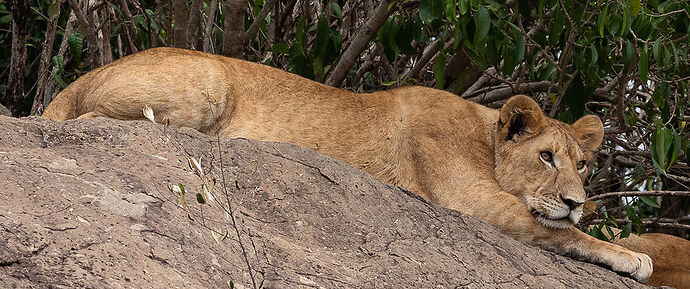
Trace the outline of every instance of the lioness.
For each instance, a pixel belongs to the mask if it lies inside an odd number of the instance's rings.
[[[142,107],[151,107],[158,119],[167,119],[171,125],[194,128],[208,134],[229,138],[238,137],[295,143],[341,159],[387,182],[407,188],[442,206],[460,211],[487,222],[506,234],[522,242],[592,262],[604,264],[639,281],[646,281],[652,273],[652,261],[649,257],[591,237],[573,227],[581,217],[585,194],[582,183],[594,154],[603,137],[603,125],[596,116],[586,116],[570,125],[545,117],[537,104],[529,97],[520,95],[512,98],[498,111],[466,101],[448,92],[422,87],[408,87],[366,94],[359,94],[325,85],[267,66],[205,53],[171,48],[155,48],[126,57],[85,74],[61,92],[42,116],[60,121],[70,119],[103,116],[119,119],[143,119]]]

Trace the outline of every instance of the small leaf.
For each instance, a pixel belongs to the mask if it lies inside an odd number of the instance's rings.
[[[202,194],[198,193],[196,195],[197,202],[201,204],[205,204],[206,202]]]
[[[559,43],[561,35],[564,30],[565,19],[565,15],[562,9],[558,6],[554,12],[554,15],[552,21],[550,21],[549,34],[549,43],[551,46],[555,46]]]
[[[640,219],[635,211],[632,206],[628,206],[626,209],[626,215],[628,219],[632,221],[632,223],[638,226],[638,227],[642,225],[641,219]]]
[[[211,194],[211,190],[209,190],[206,184],[202,184],[202,190],[204,193],[206,199],[212,202],[215,200],[212,193]]]
[[[191,156],[188,160],[188,164],[190,168],[191,169],[195,171],[199,176],[204,176],[203,167],[202,169],[201,162],[201,158],[198,160],[192,157]]]
[[[598,60],[598,50],[594,47],[593,43],[591,46],[590,44],[590,51],[591,55],[590,62],[590,66],[593,66]]]
[[[272,50],[276,53],[286,54],[289,53],[289,49],[288,45],[284,42],[278,42],[273,45]]]
[[[76,62],[77,63],[81,63],[81,60],[83,48],[83,38],[81,34],[79,33],[73,33],[68,36],[68,44]]]
[[[459,0],[460,7],[459,8],[460,14],[463,15],[467,14],[467,13],[469,9],[468,5],[468,1],[471,1],[469,0]]]
[[[623,58],[622,60],[626,68],[630,66],[635,59],[635,50],[633,45],[631,41],[627,40],[625,45],[623,53]]]
[[[143,111],[143,115],[149,120],[154,123],[156,123],[155,120],[154,112],[153,111],[148,105],[144,105]]]
[[[61,87],[63,89],[65,89],[68,85],[69,84],[65,82],[61,75],[57,72],[52,72],[51,74],[52,76],[55,80]]]
[[[606,23],[608,19],[607,18],[608,14],[607,12],[609,4],[608,0],[603,10],[599,15],[599,16],[597,24],[600,37],[603,37],[604,28]]]
[[[666,150],[664,150],[665,142],[665,128],[657,129],[652,133],[650,145],[650,151],[653,163],[658,170],[664,174],[665,174],[666,162]]]
[[[450,22],[454,24],[457,24],[458,18],[457,20],[456,8],[457,4],[456,1],[458,0],[447,0],[446,7],[446,19]]]
[[[483,49],[483,47],[477,47],[478,44],[486,39],[490,26],[490,18],[487,9],[482,5],[474,16],[474,22],[476,29],[474,37],[474,41],[475,49]]]
[[[629,224],[626,224],[621,232],[619,237],[620,239],[625,238],[627,238],[630,234],[632,230],[632,223],[627,223]]]
[[[444,51],[440,51],[436,59],[434,66],[434,77],[436,81],[436,87],[441,90],[444,89],[445,80],[444,75],[446,64],[446,59]]]
[[[595,226],[593,227],[589,234],[594,237],[600,240],[604,241],[609,242],[609,240],[606,236],[601,230],[601,226],[604,224],[599,224],[601,225]]]
[[[654,41],[652,49],[654,59],[658,66],[662,64],[662,57],[660,49],[660,44],[661,38],[659,38]]]
[[[386,87],[394,85],[397,81],[393,80],[389,81],[385,81],[381,83],[384,86],[388,86]]]
[[[333,14],[339,21],[340,23],[342,20],[342,12],[341,8],[337,2],[333,2],[331,5],[331,9],[333,13]]]
[[[660,208],[659,204],[653,198],[649,196],[639,196],[639,199],[644,203],[651,207],[656,208]]]
[[[419,6],[419,13],[421,20],[428,24],[429,23],[434,20],[441,17],[443,14],[444,9],[443,0],[421,0]]]
[[[627,3],[629,7],[631,15],[636,18],[641,9],[641,1],[639,0],[627,0]]]
[[[639,74],[640,72],[640,77],[643,83],[647,83],[648,71],[649,63],[648,48],[646,44],[643,49],[640,53],[640,59],[638,64]]]

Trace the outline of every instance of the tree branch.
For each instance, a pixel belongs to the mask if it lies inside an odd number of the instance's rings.
[[[245,43],[256,36],[257,31],[258,32],[261,22],[266,18],[268,14],[273,8],[276,4],[277,0],[267,0],[264,5],[248,29],[243,35],[243,43]]]
[[[516,94],[520,94],[536,92],[548,92],[557,90],[557,85],[556,85],[550,81],[539,81],[537,82],[523,83],[516,89],[517,91],[510,87],[504,85],[503,87],[491,90],[478,96],[472,97],[468,99],[468,100],[482,104],[488,104],[497,101],[503,100],[511,97]]]
[[[339,61],[335,66],[332,72],[325,83],[328,85],[339,87],[342,83],[351,67],[352,67],[356,59],[367,46],[369,42],[376,34],[391,12],[388,8],[391,2],[390,0],[383,0],[377,8],[374,13],[358,31],[353,40],[348,47],[343,53]]]
[[[613,192],[596,195],[591,197],[586,200],[591,201],[607,198],[618,197],[644,196],[675,196],[690,197],[690,191],[624,191],[620,192]]]

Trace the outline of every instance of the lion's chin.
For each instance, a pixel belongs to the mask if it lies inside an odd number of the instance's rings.
[[[547,227],[558,229],[567,229],[573,226],[575,220],[570,219],[572,218],[569,216],[571,215],[556,219],[552,219],[547,217],[539,212],[533,209],[532,214],[538,222]]]

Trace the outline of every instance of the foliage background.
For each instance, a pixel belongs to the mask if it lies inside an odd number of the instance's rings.
[[[591,200],[596,200],[598,207],[581,225],[593,235],[606,239],[601,232],[611,226],[623,228],[623,234],[659,231],[690,238],[690,168],[687,163],[690,152],[688,120],[690,69],[689,61],[690,1],[629,0],[607,1],[528,0],[524,1],[464,0],[376,1],[310,0],[0,0],[0,101],[15,116],[39,115],[61,89],[89,70],[135,52],[158,46],[172,46],[199,50],[263,63],[327,84],[359,92],[372,91],[407,85],[422,85],[450,91],[463,98],[493,107],[500,107],[507,98],[517,93],[528,94],[538,101],[547,115],[570,123],[585,114],[596,114],[605,122],[606,135],[586,187]]]

